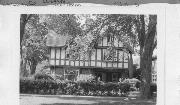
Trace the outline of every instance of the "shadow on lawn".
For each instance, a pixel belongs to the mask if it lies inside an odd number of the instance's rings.
[[[25,94],[27,95],[21,95],[22,100],[21,98],[22,103],[25,103],[21,105],[34,105],[28,102],[32,99],[32,102],[37,102],[38,104],[36,105],[156,105],[156,99],[145,100],[139,99],[133,99],[130,97],[98,97],[94,96],[90,97],[86,96],[66,96],[60,95],[62,96],[54,95],[55,96],[51,95],[29,95]]]
[[[82,104],[84,103],[80,104],[66,103],[59,103],[45,104],[40,104],[43,105],[157,105],[154,103],[143,103],[145,102],[139,103],[135,103],[131,102],[123,103],[119,102],[111,103],[102,103],[104,102],[100,103],[88,104]]]
[[[48,104],[44,103],[40,105],[156,105],[156,102],[153,100],[142,100],[136,99],[138,100],[134,100],[128,99],[130,100],[124,100],[125,98],[120,99],[116,98],[101,98],[97,97],[97,98],[92,97],[94,98],[88,97],[90,98],[84,97],[57,97],[60,99],[66,100],[66,101],[64,104],[63,102],[57,103]]]

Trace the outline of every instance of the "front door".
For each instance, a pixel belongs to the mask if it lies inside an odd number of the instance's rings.
[[[118,82],[118,73],[112,73],[112,82]]]
[[[102,80],[102,73],[98,72],[99,73],[95,73],[96,81],[100,80],[101,82]]]
[[[98,81],[98,80],[106,82],[106,73],[101,72],[97,72],[95,73],[96,81]]]

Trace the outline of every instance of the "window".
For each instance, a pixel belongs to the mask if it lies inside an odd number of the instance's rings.
[[[51,48],[51,59],[55,59],[55,48]]]
[[[114,40],[114,36],[110,35],[109,36],[108,34],[107,39],[108,44],[109,42],[113,42]]]
[[[79,72],[79,70],[73,70],[65,69],[64,74],[65,80],[68,80],[75,81],[77,76],[78,76]]]
[[[66,59],[69,59],[70,57],[70,55],[66,53]]]
[[[124,62],[128,62],[128,53],[124,52]]]
[[[123,51],[119,51],[119,59],[118,57],[119,61],[121,61],[122,63],[123,59]]]
[[[68,59],[70,58],[69,50],[67,49],[65,49],[65,55],[66,53],[65,58]]]
[[[116,62],[117,62],[117,60],[118,50],[114,49],[110,51],[108,51],[107,49],[102,52],[104,52],[103,56],[103,60],[107,61]]]
[[[102,73],[95,73],[95,77],[96,81],[100,81],[98,80],[102,81]]]

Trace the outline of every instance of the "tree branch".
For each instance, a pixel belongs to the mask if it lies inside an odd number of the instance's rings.
[[[146,34],[145,33],[145,24],[144,15],[140,15],[140,26],[141,30],[140,28],[140,34],[141,34],[139,38],[140,40],[140,44],[141,48],[143,48],[145,43]]]
[[[136,20],[135,23],[137,30],[139,42],[140,48],[143,48],[144,46],[145,32],[145,28],[144,15],[138,15]]]
[[[148,39],[149,41],[149,37],[153,35],[153,38],[155,38],[156,33],[156,29],[157,19],[156,15],[151,15],[150,14],[149,19],[148,32],[147,32],[145,40],[145,42],[146,44]],[[157,43],[157,40],[153,40],[154,42],[152,46],[153,46],[153,51],[155,46],[156,48]],[[154,31],[153,34],[152,33],[151,35],[152,31]]]
[[[32,14],[28,14],[30,15],[27,15],[26,22],[32,17]]]

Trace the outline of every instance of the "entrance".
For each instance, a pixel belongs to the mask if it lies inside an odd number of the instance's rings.
[[[119,80],[119,78],[118,73],[112,73],[112,82],[118,82]]]
[[[97,82],[99,78],[100,81],[106,82],[106,73],[100,72],[96,72],[95,74],[95,78]]]

